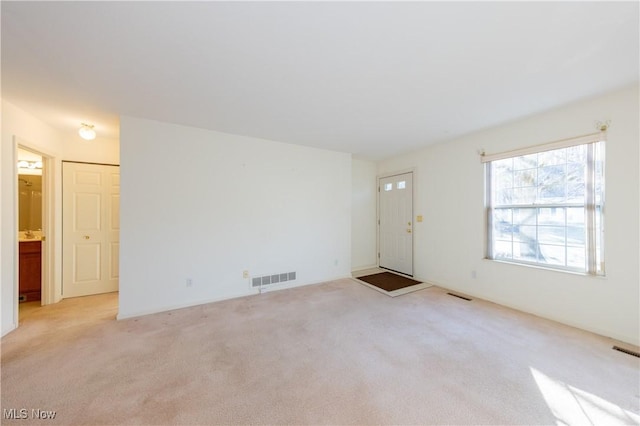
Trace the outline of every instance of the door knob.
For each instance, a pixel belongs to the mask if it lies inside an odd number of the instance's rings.
[[[83,238],[86,240],[89,240],[91,238],[87,235],[86,234]]]
[[[407,233],[411,233],[412,232],[411,229],[407,229]]]

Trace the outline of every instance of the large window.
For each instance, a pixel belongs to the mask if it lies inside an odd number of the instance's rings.
[[[486,207],[488,236],[487,257],[491,259],[528,264],[592,274],[604,274],[603,241],[604,169],[604,138],[602,133],[507,153],[483,157],[486,170]]]

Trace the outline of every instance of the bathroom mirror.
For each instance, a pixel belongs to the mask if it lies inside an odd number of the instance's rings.
[[[18,174],[18,181],[19,215],[19,231],[34,230],[40,230],[42,227],[42,175],[37,175]]]

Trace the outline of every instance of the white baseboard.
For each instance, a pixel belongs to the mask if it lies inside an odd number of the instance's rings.
[[[378,269],[378,265],[376,264],[372,264],[374,265],[363,266],[359,266],[351,270],[352,274],[373,269]]]
[[[212,303],[249,296],[257,295],[261,294],[259,286],[246,292],[226,296],[217,298],[207,299],[194,301],[173,305],[167,305],[156,309],[134,312],[124,315],[120,313],[116,316],[116,320],[122,320],[176,310]],[[262,288],[262,293],[284,290],[293,288],[320,284],[341,279],[348,279],[352,277],[348,276],[338,276],[319,281],[303,283],[291,283],[280,285],[276,284],[265,287]]]

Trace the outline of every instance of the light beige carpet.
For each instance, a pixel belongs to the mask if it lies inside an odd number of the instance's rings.
[[[28,311],[19,329],[2,339],[2,409],[56,410],[55,420],[3,420],[3,424],[482,424],[630,424],[640,422],[640,359],[611,350],[612,340],[478,300],[469,302],[447,295],[444,289],[433,287],[393,299],[349,279],[254,296],[116,322],[117,295],[108,295],[66,300],[59,304]]]

